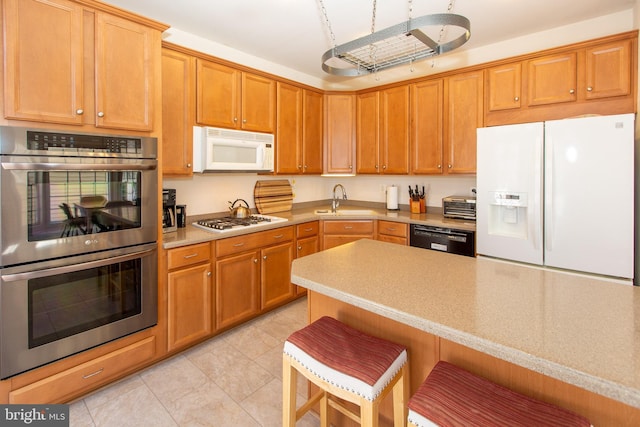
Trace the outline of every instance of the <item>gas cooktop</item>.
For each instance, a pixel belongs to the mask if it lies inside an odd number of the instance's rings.
[[[200,220],[191,224],[197,227],[208,231],[217,232],[226,232],[249,228],[257,228],[274,223],[289,221],[285,218],[265,215],[259,215],[255,214],[245,218],[226,217],[222,217]]]

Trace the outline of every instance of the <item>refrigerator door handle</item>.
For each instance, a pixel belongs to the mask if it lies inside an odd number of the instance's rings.
[[[547,136],[545,139],[545,180],[544,197],[545,201],[544,222],[544,240],[545,250],[550,252],[553,248],[552,240],[553,234],[553,222],[554,218],[553,201],[553,181],[554,163],[553,142],[551,136]]]
[[[534,181],[533,205],[530,209],[534,210],[533,215],[529,215],[529,226],[531,235],[531,239],[534,249],[538,250],[541,246],[542,230],[541,206],[542,182],[542,162],[543,148],[541,139],[537,139],[534,147],[535,151],[534,168],[535,166]]]

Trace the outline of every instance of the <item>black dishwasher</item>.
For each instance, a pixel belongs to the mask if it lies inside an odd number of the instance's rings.
[[[473,257],[475,256],[475,233],[472,231],[461,230],[448,228],[416,224],[410,224],[410,246],[417,247]]]

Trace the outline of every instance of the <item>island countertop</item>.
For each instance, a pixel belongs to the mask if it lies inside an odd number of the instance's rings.
[[[482,258],[473,258],[364,239],[294,260],[292,267],[292,282],[310,290],[361,308],[468,347],[640,409],[640,288],[596,278]]]

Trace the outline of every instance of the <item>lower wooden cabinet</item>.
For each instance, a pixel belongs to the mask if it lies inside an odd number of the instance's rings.
[[[318,252],[320,250],[319,227],[319,221],[314,221],[297,225],[296,230],[296,249],[295,258],[298,258]],[[296,295],[301,295],[306,293],[306,288],[294,285],[296,289]]]
[[[9,404],[45,404],[66,402],[70,398],[79,394],[96,388],[152,360],[155,355],[156,343],[153,335],[125,347],[51,376],[14,390],[9,393]]]
[[[293,242],[289,241],[282,244],[265,248],[260,251],[261,259],[261,309],[266,310],[279,305],[292,299],[295,295],[295,290],[294,286],[291,282],[291,264],[293,260]]]
[[[214,328],[212,310],[213,306],[212,295],[212,282],[213,278],[211,261],[212,257],[211,243],[203,243],[169,250],[168,253],[167,310],[167,350],[172,351],[193,343],[212,334]]]
[[[373,220],[327,220],[323,222],[323,240],[322,249],[324,250],[364,238],[374,238],[374,224]]]
[[[408,245],[408,231],[409,225],[405,223],[395,222],[391,221],[379,220],[378,223],[378,231],[377,240],[404,245]]]
[[[216,324],[219,329],[224,329],[255,316],[260,312],[260,251],[255,250],[226,257],[216,261],[216,290],[215,294],[216,304]]]

